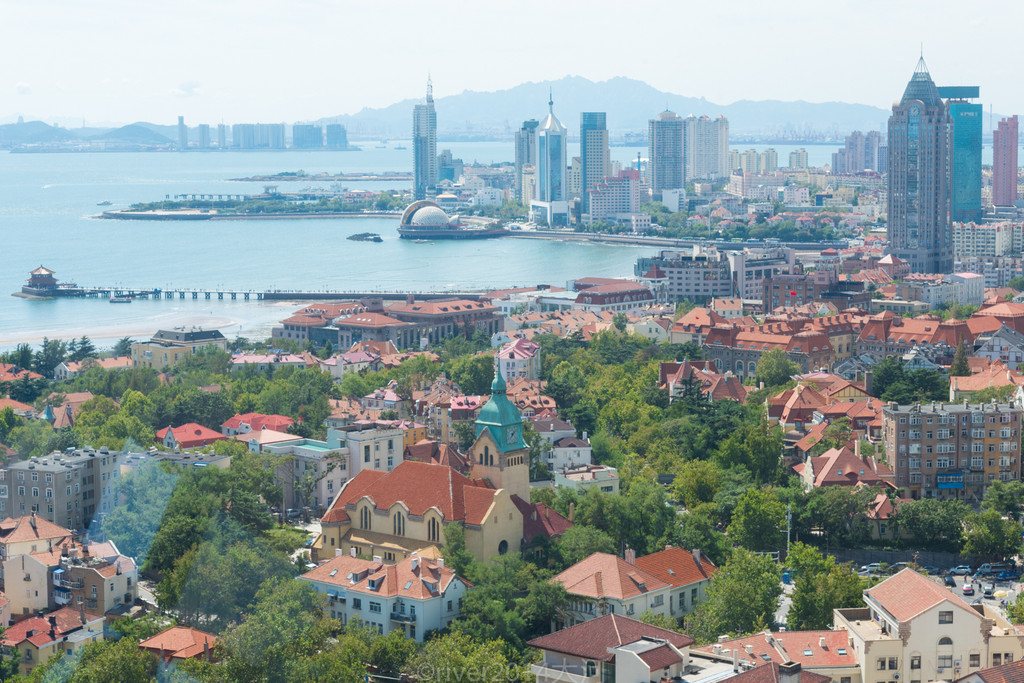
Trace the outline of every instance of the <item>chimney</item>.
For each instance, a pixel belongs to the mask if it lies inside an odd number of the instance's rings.
[[[419,558],[417,553],[413,552],[410,556],[410,563],[411,569],[414,573],[419,567]]]
[[[84,603],[80,603],[80,619],[83,626],[86,622]]]
[[[801,666],[798,662],[788,661],[779,665],[779,674],[778,683],[800,683],[801,679]]]
[[[822,649],[826,649],[827,647],[827,643],[825,637],[823,637],[823,636],[819,638],[819,645]]]
[[[445,561],[444,558],[437,558],[435,561],[436,565],[439,569],[443,569],[445,565]]]
[[[372,559],[374,563],[382,564],[382,556],[376,555],[372,555]]]
[[[34,531],[37,529],[36,516],[36,512],[33,510],[30,517],[30,525]]]
[[[697,548],[692,549],[692,554],[694,561],[698,568],[702,567],[701,566],[701,549]],[[666,546],[667,550],[669,546]]]
[[[415,302],[415,298],[413,293],[409,293],[406,298],[406,303],[407,305],[411,305]]]
[[[337,548],[335,551],[335,557],[342,556],[344,553],[342,549],[341,548]]]
[[[636,560],[635,550],[631,548],[627,548],[624,554],[624,558],[626,562],[632,565],[635,565],[635,558]]]
[[[864,384],[866,393],[873,396],[873,371],[869,370],[864,373]]]
[[[732,650],[732,665],[734,674],[739,672],[738,650],[737,647]]]
[[[859,438],[855,438],[854,451],[855,456],[859,459],[861,458],[861,443]]]
[[[350,549],[350,556],[352,557],[356,557],[357,555],[357,549],[354,547]]]
[[[571,525],[574,522],[575,504],[576,503],[570,502],[569,507],[569,514],[568,519]]]

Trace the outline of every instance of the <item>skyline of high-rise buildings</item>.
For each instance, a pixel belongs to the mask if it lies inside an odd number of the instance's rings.
[[[983,120],[984,114],[982,104],[970,101],[980,97],[980,89],[976,86],[947,86],[938,88],[939,96],[947,100],[951,122],[950,137],[950,208],[951,220],[955,222],[976,222],[982,216],[981,184],[982,165],[981,161]]]
[[[414,177],[413,190],[414,200],[424,199],[428,193],[436,188],[438,181],[437,137],[437,121],[433,98],[432,83],[428,76],[426,95],[424,102],[414,106],[412,139],[413,153],[413,173]]]
[[[553,97],[549,94],[549,113],[537,130],[537,159],[535,175],[535,200],[531,206],[531,213],[535,221],[539,219],[550,225],[568,224],[568,198],[566,192],[566,146],[567,130],[553,113]]]
[[[948,181],[951,161],[950,138],[951,120],[947,103],[943,101],[922,57],[919,61],[899,103],[894,105],[888,124],[888,236],[892,253],[909,262],[914,272],[931,273],[947,273],[953,270],[952,226],[950,216],[950,189]]]
[[[581,206],[584,213],[589,212],[589,199],[588,192],[596,187],[598,183],[610,175],[610,154],[608,132],[605,112],[580,112],[580,188]]]
[[[723,115],[713,119],[706,115],[698,116],[691,115],[684,119],[684,149],[685,177],[688,182],[696,180],[711,180],[727,177],[731,171],[729,167],[729,122]]]
[[[1001,120],[993,134],[993,163],[992,196],[993,205],[998,207],[1013,206],[1017,199],[1018,175],[1018,117],[1015,115]]]
[[[515,132],[515,149],[514,168],[515,176],[513,180],[516,200],[523,201],[523,176],[524,166],[536,166],[536,133],[539,123],[535,118],[524,121],[520,129]]]

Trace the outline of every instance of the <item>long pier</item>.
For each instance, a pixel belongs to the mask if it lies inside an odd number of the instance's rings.
[[[119,298],[166,300],[225,300],[256,301],[317,300],[321,301],[378,298],[386,300],[404,300],[411,295],[420,300],[439,300],[456,298],[472,300],[478,300],[483,292],[448,291],[444,292],[388,292],[324,290],[317,291],[301,290],[247,290],[204,288],[133,288],[121,286],[108,286],[86,287],[73,285],[54,288],[25,287],[14,295],[29,298]]]

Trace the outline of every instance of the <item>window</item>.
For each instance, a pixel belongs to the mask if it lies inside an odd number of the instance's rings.
[[[361,599],[359,598],[353,598],[352,603],[352,608],[356,610],[361,610]]]
[[[886,658],[882,657],[878,657],[876,663],[876,670],[880,671],[884,671],[886,668]]]
[[[939,655],[937,659],[937,665],[940,670],[946,668],[952,667],[952,655]],[[994,658],[999,656],[998,655],[994,655]],[[994,662],[994,665],[998,665],[998,664]]]
[[[949,624],[953,623],[953,611],[940,611],[938,616],[938,620],[940,624]]]
[[[1002,663],[1001,653],[993,653],[992,658],[992,666],[1000,666]]]
[[[368,606],[371,613],[381,613],[382,609],[381,608],[381,603],[379,602],[370,601]]]
[[[898,657],[888,657],[888,670],[898,670]]]
[[[450,612],[453,610],[453,601],[448,599],[447,604],[447,611]]]
[[[969,667],[980,667],[980,654],[976,653],[971,653],[969,659]]]

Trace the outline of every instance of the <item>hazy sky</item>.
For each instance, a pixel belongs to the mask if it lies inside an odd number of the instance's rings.
[[[920,45],[937,83],[981,85],[982,102],[1004,113],[1024,112],[1017,39],[1024,10],[1016,1],[910,0],[677,0],[612,2],[563,0],[495,2],[484,0],[342,2],[338,0],[179,0],[158,3],[141,0],[0,0],[0,122],[16,117],[80,123],[148,121],[171,124],[180,113],[190,122],[295,121],[348,113],[422,95],[428,70],[433,76],[436,96],[512,87],[520,83],[578,75],[599,81],[616,76],[635,77],[663,90],[725,104],[740,99],[768,99],[859,102],[888,108],[900,95],[917,61]]]

